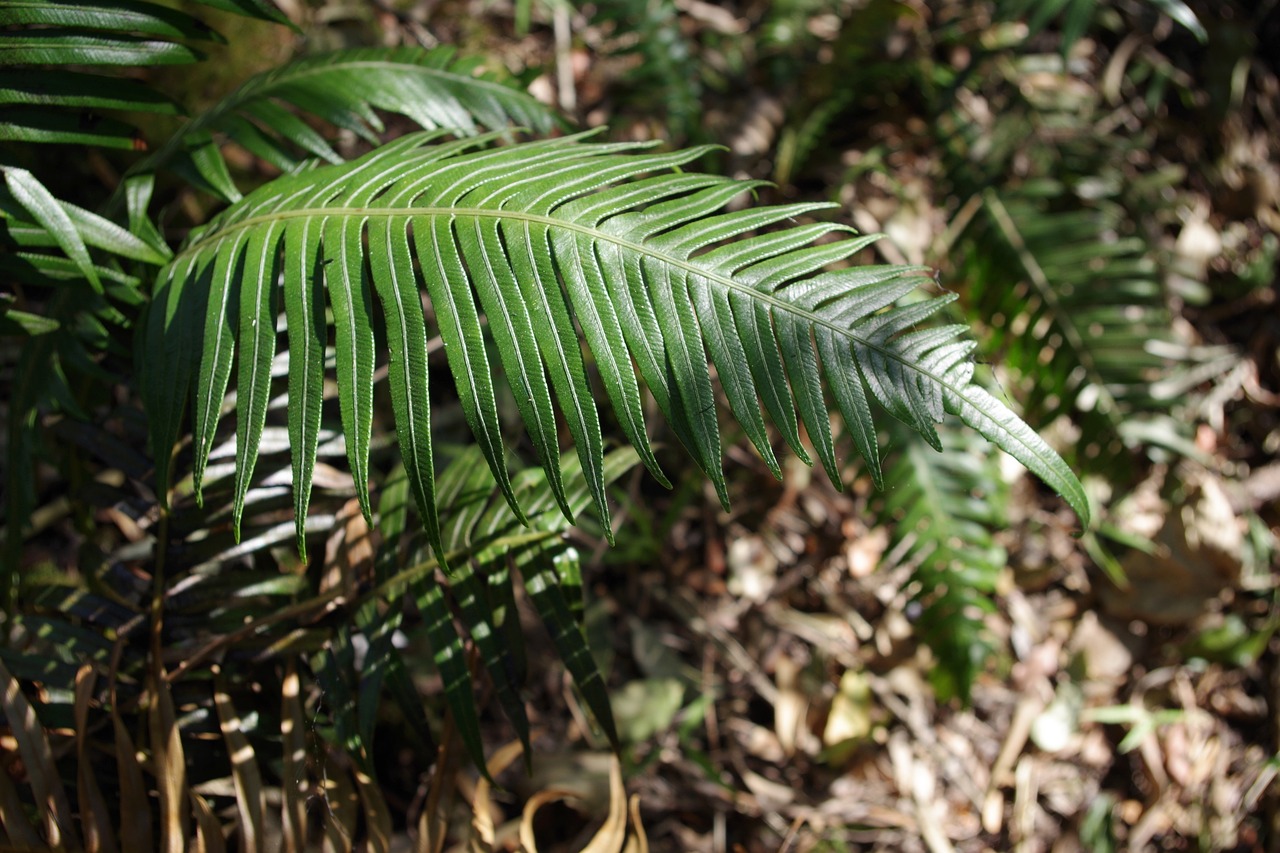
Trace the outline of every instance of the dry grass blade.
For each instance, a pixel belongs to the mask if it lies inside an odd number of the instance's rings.
[[[468,853],[486,853],[493,850],[496,839],[496,832],[493,820],[493,806],[490,796],[492,785],[489,780],[504,771],[523,751],[523,745],[518,741],[513,741],[497,751],[488,763],[488,778],[482,777],[477,781],[473,797],[471,835],[467,847]]]
[[[221,823],[205,799],[192,791],[190,795],[193,815],[195,819],[195,843],[194,850],[198,853],[225,853],[226,847]]]
[[[127,851],[155,849],[153,844],[151,811],[141,768],[134,743],[119,713],[119,704],[116,691],[116,674],[123,648],[123,640],[116,644],[113,654],[110,675],[110,693],[111,715],[114,734],[115,756],[120,792],[120,840],[122,848]]]
[[[361,802],[363,806],[367,836],[365,849],[371,853],[389,853],[391,847],[392,825],[390,813],[385,800],[376,782],[358,767],[353,771]]]
[[[77,850],[82,847],[73,825],[70,805],[60,780],[49,742],[34,710],[23,694],[19,683],[0,661],[0,685],[3,695],[0,705],[16,740],[37,806],[37,810],[44,816],[45,840],[49,846]]]
[[[231,770],[239,816],[241,847],[247,853],[261,853],[265,849],[262,831],[264,826],[265,802],[261,775],[256,762],[253,748],[244,732],[241,718],[235,708],[227,691],[226,679],[220,668],[214,667],[215,703],[221,731],[231,758]]]
[[[305,793],[306,783],[306,746],[304,733],[305,723],[300,695],[300,683],[295,659],[289,658],[282,687],[281,735],[283,754],[282,770],[283,830],[283,840],[285,853],[301,853],[306,847]]]
[[[84,664],[76,674],[74,711],[77,760],[77,781],[85,848],[88,853],[113,853],[117,850],[113,828],[105,799],[92,772],[93,765],[88,752],[88,717],[89,707],[94,695],[96,677],[92,666]]]
[[[184,751],[180,732],[177,725],[169,685],[163,676],[162,667],[157,658],[149,685],[150,701],[149,721],[153,758],[161,809],[161,844],[159,849],[165,853],[186,853],[189,836],[188,790]]]
[[[357,825],[360,805],[358,793],[346,769],[327,757],[326,762],[326,771],[323,788],[325,813],[323,822],[324,836],[322,847],[324,853],[351,853],[354,846],[352,831]]]
[[[423,808],[418,818],[419,837],[417,847],[418,853],[440,853],[443,849],[448,835],[448,822],[443,805],[444,798],[452,792],[452,782],[458,757],[457,751],[449,747],[456,735],[451,714],[446,714],[436,766],[424,800]]]

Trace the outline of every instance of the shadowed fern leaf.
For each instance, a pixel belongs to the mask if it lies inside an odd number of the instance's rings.
[[[561,536],[568,528],[561,502],[573,513],[583,511],[592,499],[591,489],[575,459],[564,464],[561,496],[553,494],[544,471],[529,468],[512,477],[512,488],[525,515],[520,520],[496,487],[478,447],[472,446],[450,464],[439,477],[440,505],[449,509],[442,530],[443,545],[453,568],[448,577],[420,575],[412,580],[411,591],[426,621],[434,657],[445,684],[445,694],[467,750],[479,769],[484,767],[482,741],[473,693],[473,680],[463,655],[464,648],[444,598],[448,591],[495,687],[499,703],[528,751],[530,729],[519,692],[524,639],[514,607],[514,584],[520,580],[591,713],[612,745],[618,742],[607,692],[575,613],[573,599],[578,555]],[[607,486],[638,463],[636,452],[624,448],[605,455],[600,472]]]
[[[1118,438],[1137,445],[1130,435],[1141,422],[1138,414],[1167,411],[1170,401],[1156,399],[1152,393],[1170,365],[1153,343],[1170,339],[1171,321],[1157,267],[1141,237],[1116,237],[1118,208],[1050,210],[1033,197],[1013,192],[1004,197],[991,189],[984,194],[984,214],[972,228],[964,269],[975,308],[992,321],[991,346],[1003,362],[1020,377],[1033,378],[1024,406],[1046,421],[1065,413],[1080,421],[1085,434],[1113,442],[1109,447],[1084,447],[1085,455],[1112,458],[1121,449]]]
[[[833,482],[839,479],[824,383],[877,484],[882,481],[871,399],[939,447],[934,425],[949,411],[1006,450],[1066,497],[1082,519],[1088,518],[1083,491],[1061,458],[1002,404],[970,382],[974,365],[960,326],[916,327],[949,301],[943,298],[892,308],[923,279],[920,269],[887,266],[828,269],[875,239],[859,237],[814,244],[847,228],[815,223],[753,237],[750,232],[827,206],[800,204],[720,213],[727,202],[754,185],[714,176],[670,172],[703,152],[645,153],[635,144],[589,144],[572,137],[489,149],[490,137],[439,143],[434,133],[399,139],[358,160],[289,175],[252,194],[191,235],[187,245],[161,275],[146,334],[144,392],[151,419],[159,489],[167,491],[169,460],[189,393],[194,393],[195,482],[199,484],[238,349],[236,524],[263,428],[275,334],[277,291],[281,290],[290,336],[290,428],[295,462],[297,523],[302,531],[315,448],[325,332],[317,317],[325,293],[334,318],[340,410],[351,468],[366,515],[374,362],[374,297],[382,304],[390,357],[389,381],[401,452],[429,539],[442,555],[430,428],[422,290],[429,295],[464,412],[491,471],[518,519],[525,513],[507,471],[481,314],[552,492],[567,515],[552,393],[573,439],[597,513],[607,522],[601,434],[578,333],[579,329],[622,429],[650,472],[664,480],[647,438],[634,364],[675,433],[727,500],[709,362],[714,365],[734,415],[775,473],[762,408],[799,454],[801,423]]]
[[[1005,550],[994,541],[992,532],[1004,526],[1003,507],[1008,503],[994,455],[971,434],[949,429],[941,431],[942,453],[935,453],[918,437],[896,427],[894,443],[905,447],[887,470],[886,489],[878,504],[882,521],[890,522],[894,546],[900,550],[902,562],[914,565],[911,582],[918,587],[911,598],[919,608],[914,628],[940,663],[930,676],[941,699],[954,696],[967,700],[972,683],[991,653],[992,640],[984,618],[995,609],[993,599],[999,574],[1007,562]]]
[[[0,7],[0,94],[0,142],[72,143],[135,150],[145,146],[134,126],[102,115],[101,110],[180,114],[183,107],[142,82],[86,69],[184,64],[200,61],[204,55],[187,45],[187,41],[225,42],[221,36],[196,17],[164,5],[136,0],[76,0],[72,3],[49,0],[6,0]],[[258,0],[206,0],[206,6],[288,25],[288,20],[272,4]],[[21,66],[56,66],[36,72]]]
[[[133,175],[150,172],[172,163],[200,179],[203,188],[231,202],[242,197],[228,176],[213,134],[219,132],[263,160],[287,172],[309,156],[338,164],[342,159],[321,134],[283,105],[290,105],[376,144],[384,126],[375,109],[405,115],[425,130],[447,128],[457,135],[475,135],[481,128],[500,129],[513,124],[544,133],[557,124],[553,112],[531,96],[490,76],[478,76],[479,58],[457,58],[453,48],[422,49],[403,47],[353,49],[304,57],[252,77],[229,96],[182,127],[163,146],[132,169]]]

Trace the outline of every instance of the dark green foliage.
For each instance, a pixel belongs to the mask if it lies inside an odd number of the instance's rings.
[[[974,678],[982,671],[994,649],[985,618],[996,610],[994,599],[997,582],[1006,565],[1007,554],[993,536],[1006,525],[1007,489],[999,477],[997,459],[969,435],[953,430],[942,431],[943,449],[939,454],[915,437],[898,430],[896,436],[904,446],[888,469],[883,497],[878,501],[881,517],[891,521],[892,541],[902,562],[913,567],[910,583],[915,587],[908,613],[914,615],[916,632],[938,659],[938,666],[929,674],[940,699],[958,697],[967,702]]]

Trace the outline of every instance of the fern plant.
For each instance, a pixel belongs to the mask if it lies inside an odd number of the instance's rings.
[[[0,197],[6,265],[29,289],[0,302],[0,320],[17,334],[33,337],[14,364],[7,465],[5,552],[0,567],[0,602],[12,596],[24,524],[32,509],[37,409],[60,409],[82,418],[85,407],[67,381],[67,369],[91,376],[102,390],[112,377],[92,367],[109,350],[123,357],[152,274],[173,254],[151,216],[157,172],[170,169],[194,186],[228,202],[242,197],[222,154],[222,145],[233,141],[280,168],[297,167],[302,156],[341,160],[323,135],[304,120],[306,113],[373,141],[384,126],[376,110],[400,113],[430,128],[447,125],[460,135],[517,124],[545,133],[558,119],[531,97],[478,70],[475,59],[457,57],[447,48],[430,51],[399,49],[352,50],[305,57],[252,78],[225,99],[182,125],[150,154],[134,161],[100,214],[57,198],[22,162],[29,157],[20,144],[88,145],[136,150],[150,147],[135,128],[109,116],[117,111],[183,113],[183,107],[145,84],[120,75],[130,65],[199,61],[201,54],[185,43],[193,37],[217,42],[222,38],[198,18],[151,3],[59,3],[31,0],[0,5],[0,22],[9,26],[0,44],[0,164],[5,180]],[[289,21],[269,2],[220,0],[205,5],[283,24]],[[76,72],[31,66],[54,61],[76,63]],[[116,209],[124,206],[124,222],[116,221]]]
[[[482,346],[481,307],[531,440],[562,508],[551,395],[554,388],[602,520],[609,518],[600,476],[601,436],[574,324],[576,320],[625,435],[655,477],[665,481],[647,439],[633,359],[665,418],[727,502],[708,353],[736,418],[774,471],[778,470],[764,426],[762,405],[792,447],[804,456],[797,427],[803,423],[826,470],[839,483],[824,382],[875,482],[882,483],[871,400],[939,446],[934,426],[948,411],[997,443],[1086,513],[1084,495],[1058,456],[991,395],[972,383],[971,347],[957,326],[920,330],[913,328],[948,302],[946,297],[891,309],[894,301],[918,287],[922,270],[899,267],[824,269],[869,244],[865,237],[814,245],[815,238],[843,230],[822,222],[750,238],[746,232],[822,208],[817,203],[717,213],[751,184],[713,176],[679,173],[630,178],[688,163],[700,150],[640,156],[631,144],[593,145],[574,137],[473,152],[483,139],[432,144],[434,136],[411,135],[347,164],[304,171],[265,186],[196,231],[160,277],[141,364],[162,491],[188,388],[193,389],[197,490],[237,348],[237,503],[249,486],[267,401],[266,375],[275,348],[276,280],[282,277],[291,356],[291,422],[299,520],[305,513],[323,361],[316,289],[324,287],[334,318],[338,384],[349,459],[366,515],[374,353],[372,302],[376,292],[387,319],[391,390],[406,468],[429,536],[439,547],[425,373],[425,330],[418,293],[426,288],[468,422],[496,480],[519,516],[499,435],[491,366]]]

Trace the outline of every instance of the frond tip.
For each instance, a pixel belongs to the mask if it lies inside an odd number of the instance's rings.
[[[881,459],[871,401],[938,446],[934,425],[950,412],[1018,459],[1065,497],[1083,520],[1088,512],[1081,485],[1058,455],[1002,404],[971,382],[974,366],[962,326],[919,327],[946,299],[894,304],[928,278],[918,267],[878,266],[832,268],[876,238],[844,236],[842,225],[812,223],[756,234],[826,206],[803,203],[723,212],[724,205],[754,184],[676,170],[704,152],[651,153],[642,145],[588,143],[579,136],[492,148],[493,136],[442,142],[437,132],[403,137],[356,161],[286,175],[246,197],[197,232],[161,276],[148,330],[148,397],[162,488],[188,384],[194,389],[197,487],[238,348],[237,405],[237,507],[248,485],[266,412],[277,288],[282,291],[290,342],[290,420],[301,526],[314,459],[325,345],[324,300],[331,307],[340,407],[351,466],[367,512],[366,473],[372,425],[375,295],[386,318],[390,391],[406,470],[429,535],[438,549],[423,294],[428,296],[464,413],[490,468],[517,517],[524,518],[507,470],[482,317],[553,495],[567,516],[555,410],[567,424],[596,510],[607,523],[602,437],[583,345],[625,435],[653,475],[665,480],[650,446],[638,388],[642,377],[670,426],[723,497],[726,493],[710,366],[714,366],[733,415],[775,472],[765,414],[799,455],[802,424],[825,470],[840,482],[827,393],[878,485]]]

